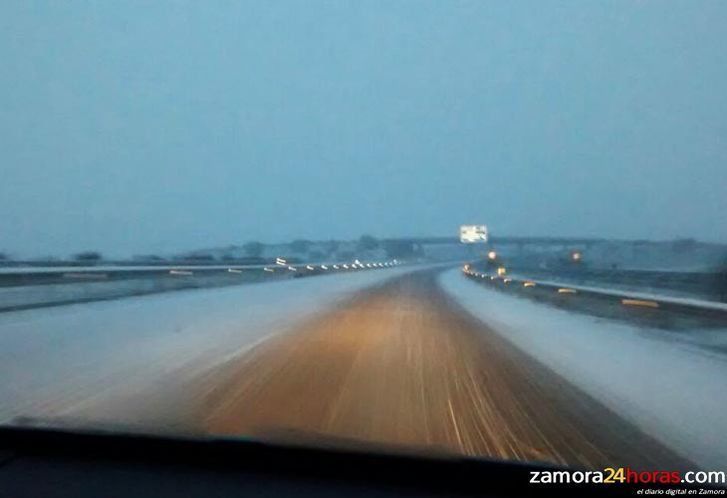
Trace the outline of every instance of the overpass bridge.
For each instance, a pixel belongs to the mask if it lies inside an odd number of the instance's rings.
[[[610,242],[610,239],[600,238],[576,237],[523,236],[502,236],[490,235],[488,244],[495,246],[501,245],[515,246],[519,248],[523,248],[527,246],[536,246],[542,248],[551,247],[555,248],[570,247],[580,247],[589,248],[596,244]],[[458,237],[454,236],[423,236],[419,237],[386,238],[381,241],[385,243],[409,243],[417,245],[457,245],[461,243]],[[643,241],[630,241],[634,243],[643,243]]]

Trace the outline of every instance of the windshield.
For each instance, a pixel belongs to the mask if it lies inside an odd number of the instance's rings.
[[[577,468],[727,469],[727,217],[727,30],[727,4],[720,2],[477,2],[443,1],[296,2],[2,2],[0,9],[0,212],[0,424],[207,437],[218,436],[310,445],[550,463]]]

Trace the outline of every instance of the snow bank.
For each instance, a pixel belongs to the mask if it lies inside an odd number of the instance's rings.
[[[727,464],[727,357],[683,342],[672,340],[670,335],[658,330],[641,328],[578,314],[574,314],[525,299],[511,296],[487,288],[463,277],[458,269],[441,274],[440,282],[445,291],[460,302],[469,311],[515,345],[540,361],[664,444],[706,469],[726,468]]]

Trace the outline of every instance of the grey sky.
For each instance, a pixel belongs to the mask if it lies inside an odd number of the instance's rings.
[[[663,239],[682,235],[727,242],[727,2],[483,2],[389,2],[195,2],[30,2],[17,0],[0,2],[0,250],[26,255],[63,254],[89,248],[120,255],[232,244],[254,239],[273,242],[287,239],[455,233],[460,222],[487,222],[497,234],[595,235]]]

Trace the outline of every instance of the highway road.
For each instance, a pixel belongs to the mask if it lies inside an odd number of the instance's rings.
[[[451,300],[438,285],[434,270],[411,273],[361,292],[335,310],[313,319],[293,332],[261,345],[243,358],[235,359],[219,371],[225,382],[215,385],[205,397],[202,419],[206,431],[231,435],[248,434],[258,437],[342,442],[362,441],[395,447],[518,460],[535,460],[595,468],[626,464],[641,468],[682,468],[686,463],[514,347]]]
[[[251,333],[251,315],[241,324],[226,315],[224,333],[188,334],[175,329],[163,340],[134,333],[125,348],[109,347],[112,335],[100,338],[94,348],[104,351],[100,363],[87,358],[58,391],[52,386],[65,367],[51,361],[43,378],[27,381],[34,376],[21,369],[35,353],[15,343],[16,362],[8,380],[17,379],[16,387],[5,385],[4,402],[24,407],[19,411],[5,406],[5,412],[16,414],[15,422],[93,426],[98,423],[136,430],[241,436],[309,444],[372,445],[394,450],[462,454],[504,459],[545,461],[582,467],[627,466],[652,469],[685,469],[694,467],[513,345],[469,313],[443,291],[437,278],[439,269],[392,271],[389,278],[352,276],[316,278],[319,292],[300,297],[310,283],[292,282],[260,285],[268,297],[250,305],[256,310],[283,288],[297,299],[323,300],[327,306],[291,306],[281,297],[275,321],[260,319]],[[228,310],[234,307],[239,290],[221,289],[156,298],[154,309],[166,301],[167,313],[173,310],[196,332],[215,321],[216,308],[194,306],[200,294]],[[144,318],[144,298],[140,298],[137,318],[148,330],[164,329],[163,320]],[[113,303],[96,303],[100,310],[94,315],[98,328],[107,313]],[[17,338],[33,329],[33,320],[15,320],[26,328],[11,331]],[[53,341],[42,347],[44,358],[53,358]],[[68,360],[62,335],[54,337]],[[151,343],[157,352],[166,349],[166,356],[147,352]],[[56,311],[61,322],[75,316]],[[0,342],[7,330],[0,321]],[[74,342],[77,356],[87,354]]]

